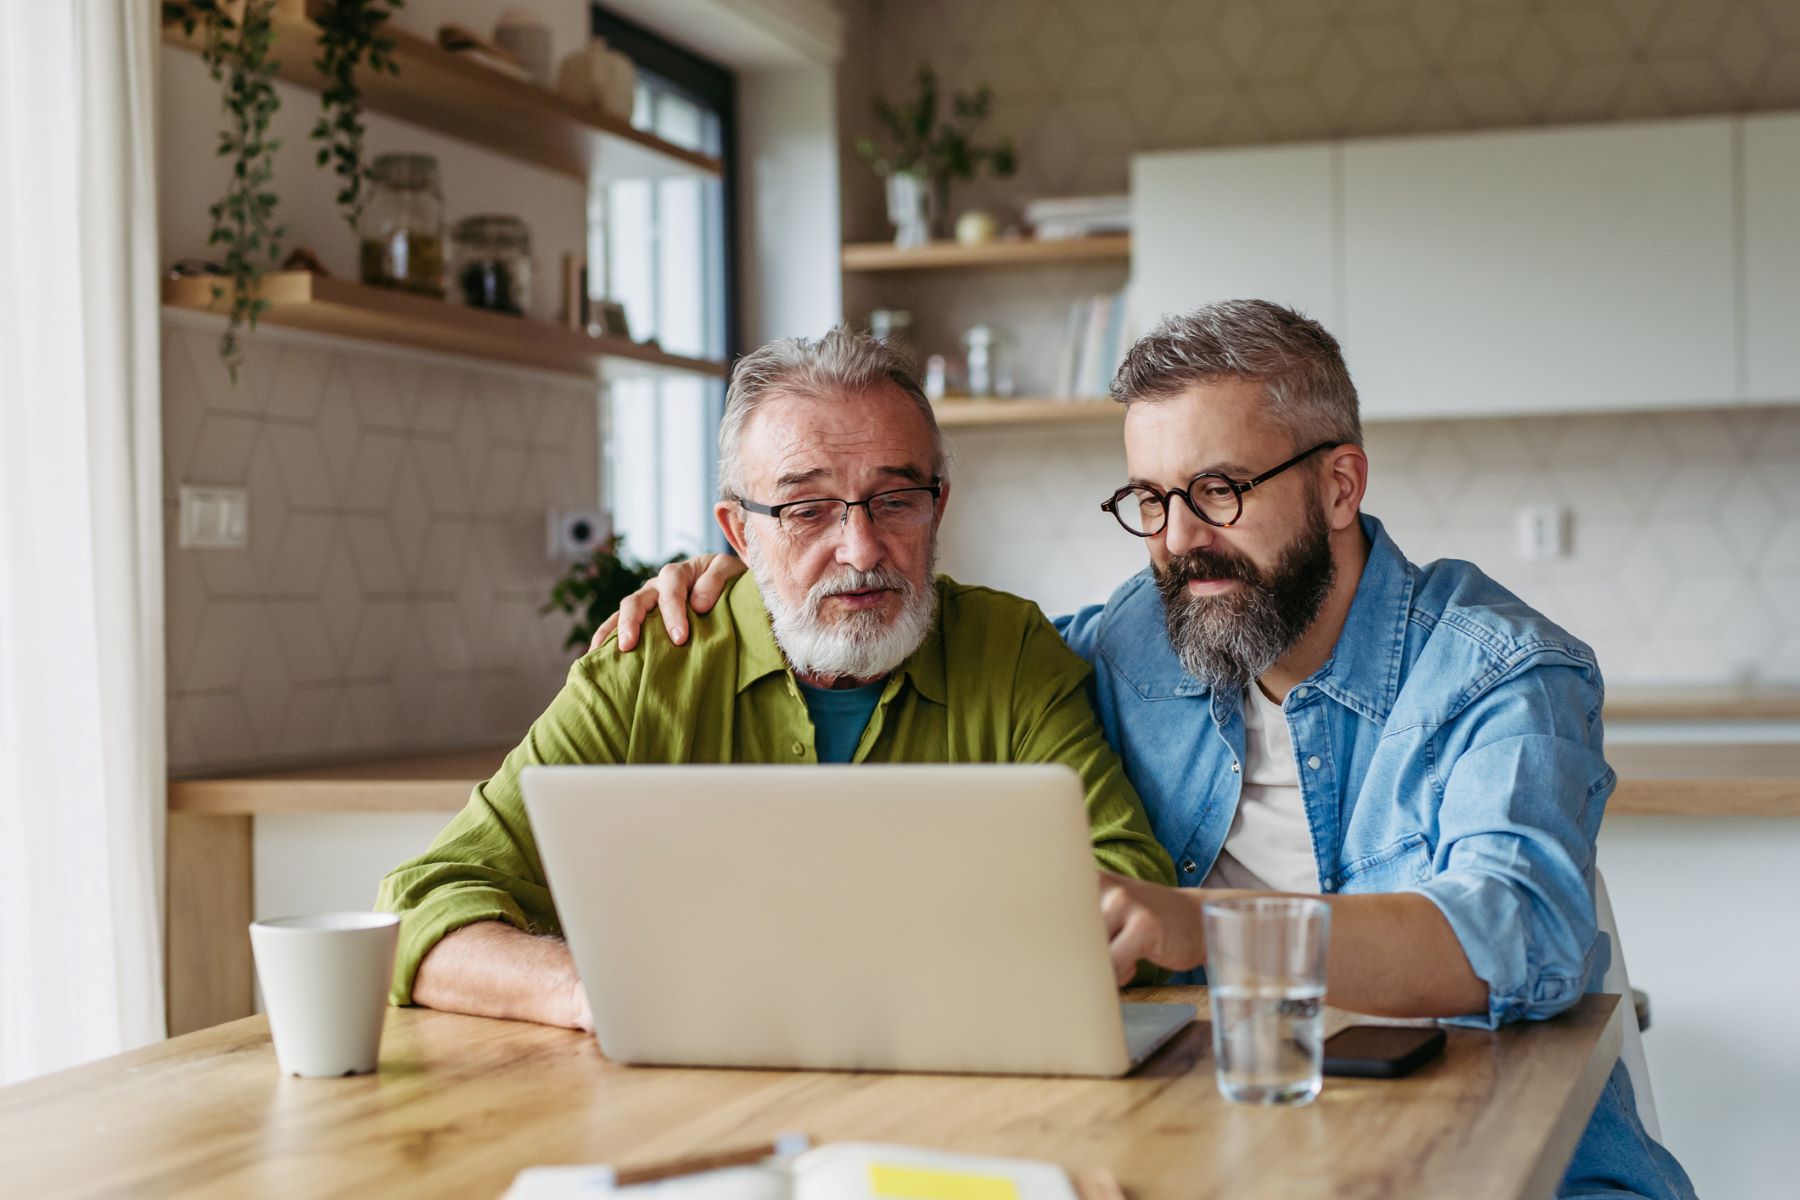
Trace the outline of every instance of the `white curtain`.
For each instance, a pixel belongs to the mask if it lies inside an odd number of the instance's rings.
[[[164,1034],[161,920],[164,775],[162,544],[153,80],[159,5],[148,0],[6,0],[0,4],[0,1083],[38,1074],[152,1041]]]

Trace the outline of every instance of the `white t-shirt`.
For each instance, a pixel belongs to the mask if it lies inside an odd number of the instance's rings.
[[[1247,689],[1242,709],[1247,733],[1242,794],[1222,852],[1202,886],[1312,893],[1320,889],[1310,830],[1299,785],[1299,776],[1286,715],[1253,682]]]

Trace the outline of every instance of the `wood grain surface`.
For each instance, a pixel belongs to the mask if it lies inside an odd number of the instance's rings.
[[[673,373],[723,377],[728,367],[722,360],[687,358],[617,335],[590,335],[552,322],[482,310],[440,299],[302,271],[283,271],[264,274],[256,293],[270,304],[258,321],[326,334],[482,358],[591,378],[601,374],[610,379]],[[214,275],[165,279],[162,303],[171,308],[218,314],[225,311],[225,300],[213,294],[220,281]]]
[[[604,1060],[592,1038],[571,1031],[418,1010],[390,1010],[379,1075],[309,1081],[279,1076],[264,1019],[249,1018],[0,1091],[0,1177],[14,1195],[253,1196],[379,1195],[496,1196],[526,1166],[565,1163],[643,1164],[800,1130],[817,1141],[871,1140],[1055,1161],[1074,1172],[1110,1168],[1133,1200],[1282,1197],[1505,1198],[1551,1194],[1618,1053],[1621,1009],[1613,996],[1589,996],[1557,1020],[1486,1032],[1451,1029],[1446,1056],[1399,1081],[1331,1079],[1315,1104],[1291,1110],[1228,1105],[1216,1092],[1207,1028],[1196,1023],[1126,1080],[1089,1080],[619,1067]],[[1146,989],[1132,997],[1205,1003],[1204,989]]]
[[[394,42],[393,56],[398,72],[364,72],[358,77],[366,110],[386,114],[586,183],[592,177],[602,180],[720,177],[723,169],[721,159],[675,145],[633,127],[627,118],[587,108],[553,91],[489,69],[390,23],[381,32]],[[317,92],[331,83],[317,68],[319,27],[307,17],[308,5],[294,0],[280,0],[275,18],[273,58],[279,79]],[[176,22],[163,27],[164,42],[198,51],[200,35],[188,36]]]
[[[952,241],[936,241],[920,247],[900,248],[890,242],[849,244],[842,247],[842,269],[853,272],[1019,266],[1090,260],[1115,260],[1121,268],[1129,262],[1131,243],[1129,234],[1106,234],[1067,239],[1025,239],[994,240],[970,246]]]

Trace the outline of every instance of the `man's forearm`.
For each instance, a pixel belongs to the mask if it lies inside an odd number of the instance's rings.
[[[1474,972],[1446,917],[1428,898],[1414,893],[1317,896],[1332,908],[1327,971],[1327,1001],[1335,1006],[1372,1015],[1409,1018],[1446,1017],[1486,1014],[1489,988]],[[1203,964],[1206,951],[1202,934],[1201,908],[1208,900],[1271,894],[1213,889],[1181,889],[1178,893],[1192,909],[1184,931],[1170,930],[1171,943],[1163,965],[1180,969]]]
[[[1332,909],[1328,967],[1328,1001],[1338,1007],[1374,1015],[1416,1018],[1485,1014],[1488,1009],[1488,987],[1474,972],[1446,917],[1428,898],[1415,893],[1323,896]]]
[[[459,928],[438,941],[421,962],[413,985],[412,998],[416,1004],[440,1010],[578,1028],[592,1025],[571,954],[562,940],[529,934],[499,921],[482,921]]]

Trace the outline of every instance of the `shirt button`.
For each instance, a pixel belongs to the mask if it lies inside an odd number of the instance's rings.
[[[792,744],[791,749],[792,753],[796,756],[803,756],[805,751],[804,745],[801,742],[797,741]]]
[[[1321,765],[1321,760],[1319,756],[1315,755],[1310,755],[1306,761],[1309,769],[1317,770]]]
[[[1230,768],[1233,773],[1236,773],[1240,771],[1240,765],[1235,759],[1232,763]]]
[[[1295,695],[1298,697],[1304,697],[1309,693],[1309,688],[1305,685],[1300,685],[1295,690]]]
[[[1197,863],[1190,858],[1184,859],[1180,866],[1181,871],[1186,874],[1194,874],[1197,870]]]

